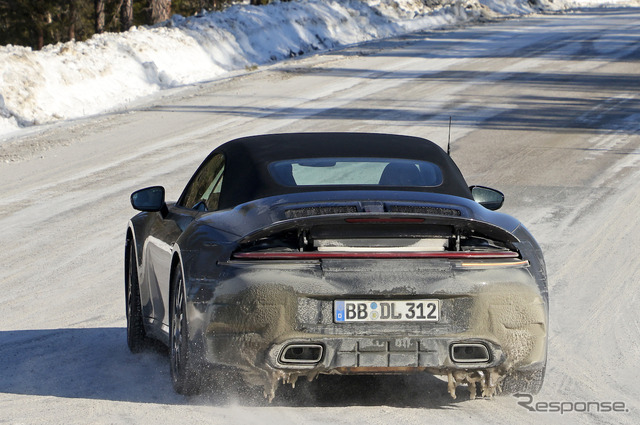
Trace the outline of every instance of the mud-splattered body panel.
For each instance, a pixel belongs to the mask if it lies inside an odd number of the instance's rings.
[[[494,370],[504,374],[511,369],[529,369],[543,367],[546,357],[547,309],[538,287],[527,266],[467,266],[461,261],[437,260],[328,260],[297,263],[285,262],[228,262],[219,265],[225,280],[194,283],[192,323],[201,330],[207,360],[213,364],[223,364],[240,368],[247,381],[272,389],[279,380],[291,381],[299,376],[312,377],[320,373],[403,373],[425,371],[442,374],[457,370]],[[335,321],[334,301],[343,299],[377,301],[431,299],[439,301],[439,320],[435,322],[367,322],[339,323]],[[452,360],[452,345],[461,343],[480,344],[487,348],[487,360],[458,363]],[[316,362],[298,363],[283,360],[283,353],[291,345],[312,345],[321,347],[322,353]]]

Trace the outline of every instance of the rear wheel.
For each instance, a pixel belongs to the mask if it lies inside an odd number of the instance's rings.
[[[138,278],[136,256],[133,247],[129,246],[127,256],[126,312],[127,324],[127,343],[131,352],[136,353],[140,352],[148,346],[148,341],[146,337],[146,332],[144,328]]]
[[[186,299],[184,289],[183,275],[180,267],[178,266],[172,281],[170,321],[170,361],[172,382],[175,390],[178,394],[191,395],[201,392],[202,379],[194,360],[194,353],[190,350],[188,322],[186,314]]]

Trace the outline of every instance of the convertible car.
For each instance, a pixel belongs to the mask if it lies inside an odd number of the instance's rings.
[[[534,238],[518,220],[496,211],[505,201],[501,192],[482,186],[468,186],[453,160],[438,145],[421,138],[383,134],[341,133],[306,133],[253,136],[230,141],[217,147],[199,167],[176,202],[165,202],[165,189],[156,185],[131,194],[131,205],[140,212],[130,220],[126,236],[125,277],[128,347],[138,353],[154,338],[168,346],[173,389],[182,394],[193,394],[216,382],[216,375],[231,372],[248,384],[262,386],[268,398],[272,398],[279,382],[292,383],[301,376],[311,380],[319,374],[393,374],[430,373],[448,380],[448,390],[455,399],[457,385],[467,385],[472,398],[502,392],[536,393],[543,383],[547,348],[548,304],[546,271],[542,253]]]

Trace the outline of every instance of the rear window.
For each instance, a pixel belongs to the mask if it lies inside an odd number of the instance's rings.
[[[273,162],[269,166],[269,171],[274,180],[280,185],[292,187],[298,186],[359,185],[386,186],[422,187],[432,187],[441,185],[443,180],[441,169],[432,162],[403,159],[365,158],[309,158]]]

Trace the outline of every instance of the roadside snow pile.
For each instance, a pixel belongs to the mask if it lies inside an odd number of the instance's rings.
[[[132,101],[163,89],[212,79],[228,72],[276,62],[287,58],[374,39],[388,37],[419,30],[432,29],[490,17],[529,14],[539,9],[563,8],[562,0],[535,0],[536,8],[526,0],[306,0],[270,4],[266,6],[236,5],[222,12],[214,12],[187,18],[177,15],[160,26],[134,28],[125,33],[97,35],[84,42],[59,43],[34,52],[29,48],[13,46],[0,47],[0,135],[6,135],[23,127],[80,117],[123,108]]]

